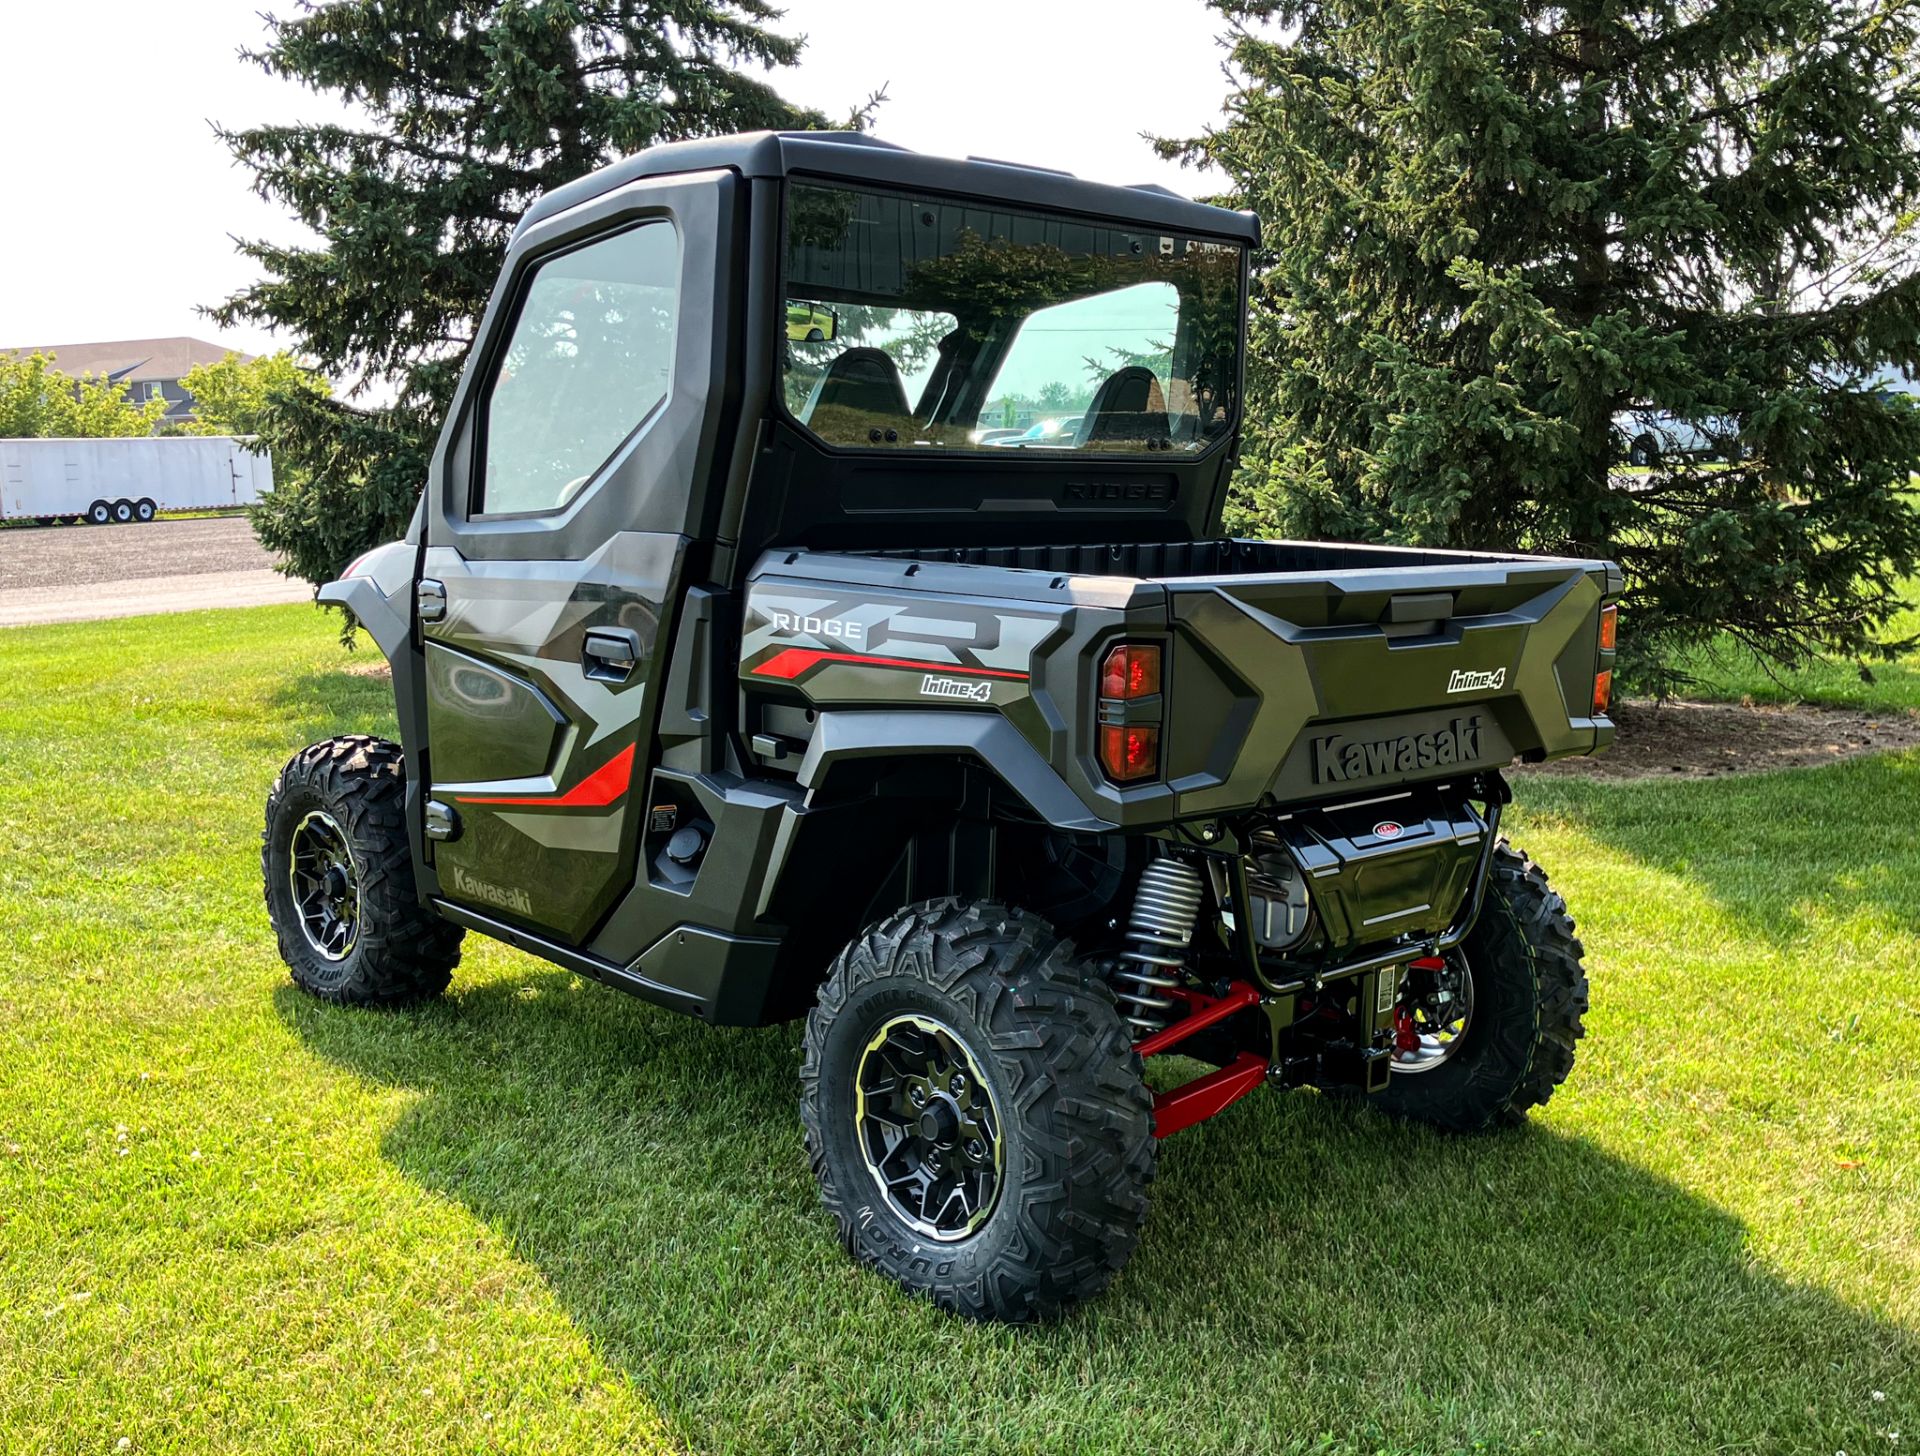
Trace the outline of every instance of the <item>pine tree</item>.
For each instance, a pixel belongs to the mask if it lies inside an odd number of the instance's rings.
[[[1777,661],[1829,652],[1868,655],[1920,553],[1920,525],[1905,498],[1920,460],[1920,410],[1875,383],[1920,363],[1920,138],[1919,0],[1214,0],[1227,19],[1236,82],[1222,126],[1164,152],[1215,162],[1266,225],[1253,317],[1249,436],[1238,498],[1244,524],[1295,534],[1612,555],[1629,576],[1622,644],[1642,685],[1671,683],[1659,657],[1722,632]],[[1668,446],[1641,470],[1648,435]]]
[[[434,439],[517,218],[538,195],[610,161],[659,142],[735,131],[825,124],[821,117],[788,104],[756,73],[795,62],[801,43],[765,28],[780,12],[759,0],[334,0],[269,23],[269,41],[242,59],[350,104],[357,123],[216,129],[263,197],[283,205],[318,236],[315,244],[240,243],[265,276],[209,311],[220,324],[271,325],[305,360],[346,386],[339,400],[300,390],[277,394],[260,431],[298,488],[275,491],[254,515],[258,534],[302,578],[326,581],[364,548],[402,532],[423,482]]]

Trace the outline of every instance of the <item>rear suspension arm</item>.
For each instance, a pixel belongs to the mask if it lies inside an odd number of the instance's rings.
[[[1268,1061],[1250,1052],[1242,1052],[1227,1066],[1171,1090],[1154,1094],[1154,1134],[1162,1139],[1217,1114],[1261,1084],[1268,1070]],[[1244,981],[1236,981],[1218,998],[1186,990],[1169,992],[1190,1006],[1189,1015],[1134,1044],[1142,1059],[1165,1052],[1191,1036],[1260,1002],[1260,991]]]

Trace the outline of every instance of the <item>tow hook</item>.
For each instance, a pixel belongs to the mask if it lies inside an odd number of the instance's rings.
[[[1410,1055],[1418,1050],[1419,1040],[1412,1014],[1404,1002],[1396,1006],[1393,1025],[1396,1056]]]
[[[1419,1050],[1421,1044],[1418,1030],[1409,1001],[1411,997],[1411,973],[1401,999],[1395,1007],[1393,1022],[1395,1060],[1411,1059]],[[1417,958],[1408,963],[1408,972],[1438,973],[1446,968],[1447,961],[1442,956],[1430,955]],[[1445,1001],[1448,994],[1443,991],[1437,994],[1437,999]]]

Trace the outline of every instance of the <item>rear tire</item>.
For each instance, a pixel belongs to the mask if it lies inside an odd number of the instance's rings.
[[[90,525],[103,526],[111,523],[113,516],[112,505],[104,500],[95,500],[88,508],[85,518]]]
[[[126,499],[121,499],[114,502],[111,508],[112,521],[117,524],[127,524],[132,522],[134,518],[135,508],[132,502]]]
[[[133,510],[135,520],[140,523],[149,523],[154,520],[157,513],[157,507],[155,502],[147,498],[143,498],[134,503]]]
[[[1529,1108],[1544,1104],[1571,1071],[1589,1002],[1582,946],[1562,898],[1550,889],[1544,871],[1503,840],[1496,848],[1480,919],[1455,953],[1471,975],[1471,1012],[1457,1048],[1442,1063],[1416,1073],[1391,1072],[1388,1088],[1371,1101],[1390,1114],[1462,1133],[1523,1123]]]
[[[395,1006],[430,998],[444,991],[459,960],[463,930],[418,903],[405,816],[404,751],[393,742],[366,736],[346,736],[311,745],[293,756],[274,783],[267,802],[262,857],[265,899],[281,953],[297,986],[324,1001],[362,1006]]]
[[[1110,989],[1039,917],[994,904],[941,900],[911,907],[867,929],[838,956],[805,1029],[801,1110],[809,1159],[843,1245],[859,1261],[952,1313],[1020,1322],[1048,1318],[1105,1288],[1138,1245],[1154,1166],[1152,1102]],[[932,1169],[918,1192],[911,1182],[887,1184],[904,1169]],[[964,1192],[956,1207],[941,1191],[957,1179]],[[926,1085],[898,1068],[928,1066]],[[966,1092],[944,1096],[956,1074]],[[954,1121],[943,1143],[940,1116]],[[907,1039],[896,1063],[893,1038]]]

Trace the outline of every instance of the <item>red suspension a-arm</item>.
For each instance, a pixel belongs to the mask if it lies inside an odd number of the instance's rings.
[[[1163,1138],[1213,1116],[1260,1085],[1266,1076],[1268,1061],[1250,1052],[1242,1052],[1227,1066],[1181,1086],[1154,1095],[1154,1129],[1156,1138]],[[1225,995],[1216,998],[1189,991],[1171,991],[1193,1009],[1188,1016],[1137,1042],[1134,1048],[1143,1059],[1167,1051],[1198,1032],[1260,1002],[1260,993],[1247,982],[1232,982]]]

